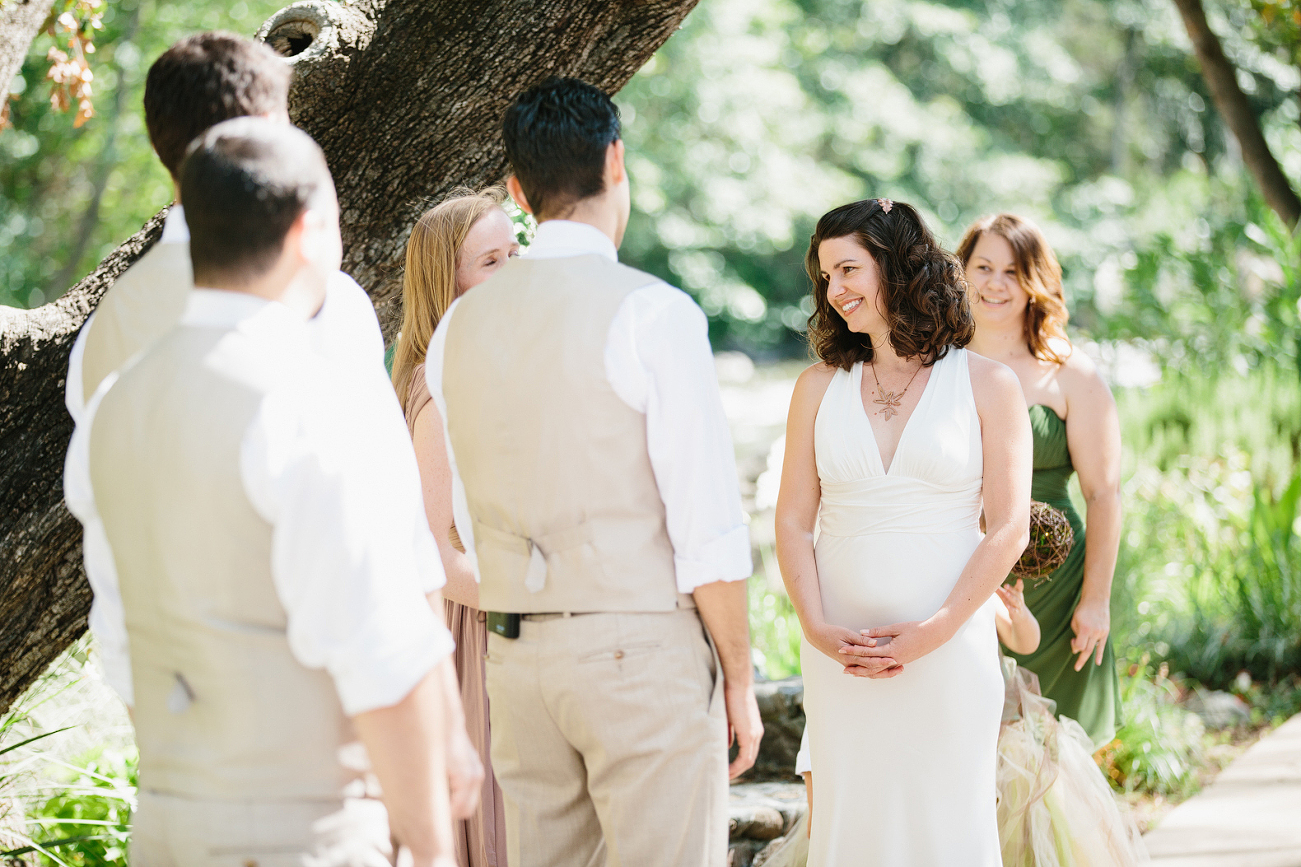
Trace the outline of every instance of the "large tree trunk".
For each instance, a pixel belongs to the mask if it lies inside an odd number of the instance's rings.
[[[31,43],[48,17],[55,0],[0,0],[0,99],[7,99],[10,83],[21,67]]]
[[[1238,141],[1244,160],[1268,204],[1282,219],[1289,228],[1295,228],[1301,217],[1301,202],[1264,138],[1259,119],[1237,81],[1235,68],[1225,55],[1219,39],[1209,26],[1201,0],[1173,0],[1180,12],[1202,68],[1202,73],[1217,109]]]
[[[513,94],[553,74],[580,77],[614,93],[678,27],[697,0],[429,0],[362,0],[349,6],[313,0],[288,6],[269,20],[259,34],[296,64],[290,115],[323,146],[338,186],[345,251],[344,267],[371,293],[387,335],[399,322],[401,258],[410,226],[428,203],[459,184],[480,185],[500,180],[507,168],[500,140],[500,119]],[[158,238],[162,220],[157,216],[62,298],[30,312],[0,307],[0,617],[0,710],[8,706],[84,627],[91,596],[81,568],[81,530],[61,501],[61,467],[72,425],[62,403],[67,357],[78,329],[115,278]]]

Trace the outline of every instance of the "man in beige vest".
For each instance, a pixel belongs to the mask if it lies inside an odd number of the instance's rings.
[[[629,215],[629,192],[617,110],[602,91],[574,79],[553,79],[519,96],[503,121],[512,196],[541,223],[529,251],[450,306],[430,344],[426,364],[429,389],[445,419],[457,528],[478,562],[481,607],[490,612],[487,667],[493,766],[503,789],[511,867],[670,865],[693,867],[726,863],[728,743],[740,746],[730,771],[734,777],[753,764],[762,730],[753,693],[744,580],[751,572],[749,539],[739,498],[733,452],[714,373],[705,317],[689,297],[652,276],[618,264],[616,252]]]
[[[291,71],[284,59],[262,43],[229,33],[205,32],[183,38],[152,63],[145,82],[144,115],[150,141],[179,193],[178,171],[188,143],[215,124],[234,117],[257,116],[288,124],[287,102]],[[97,390],[132,359],[179,322],[193,286],[189,253],[189,234],[183,208],[176,203],[168,210],[160,240],[114,282],[80,332],[71,353],[66,384],[66,404],[77,429],[89,429],[88,405]],[[94,594],[89,619],[107,680],[130,707],[134,703],[129,658],[116,573],[99,522],[86,517],[93,511],[88,490],[75,481],[86,477],[84,437],[75,438],[68,452],[65,492],[70,510],[84,523],[84,566]],[[315,349],[382,377],[382,339],[372,305],[363,290],[345,274],[336,271],[329,277],[325,304],[308,326]]]
[[[392,862],[391,837],[408,847],[414,865],[450,867],[452,847],[445,756],[450,635],[425,601],[442,583],[441,565],[424,514],[415,463],[398,406],[368,375],[316,351],[306,323],[320,308],[341,250],[334,190],[323,155],[307,135],[285,124],[246,117],[216,125],[192,146],[179,174],[195,280],[179,322],[92,400],[88,456],[93,496],[119,576],[134,688],[139,767],[139,805],[134,817],[131,860],[134,867],[377,866]]]

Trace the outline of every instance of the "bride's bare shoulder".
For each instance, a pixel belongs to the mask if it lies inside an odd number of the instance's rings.
[[[797,388],[802,383],[811,383],[818,382],[825,383],[830,381],[834,376],[838,368],[823,362],[819,361],[805,368],[801,373],[797,381]]]
[[[837,368],[822,362],[818,362],[806,368],[801,373],[796,382],[795,393],[797,397],[804,393],[816,393],[819,398],[836,374]]]
[[[793,414],[802,409],[816,409],[838,369],[821,361],[806,368],[797,379],[792,396],[791,408]]]

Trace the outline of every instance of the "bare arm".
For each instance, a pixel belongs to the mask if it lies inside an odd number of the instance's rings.
[[[1118,413],[1110,390],[1092,363],[1077,350],[1063,370],[1061,379],[1067,399],[1067,433],[1068,447],[1078,475],[1086,506],[1086,531],[1084,573],[1082,595],[1072,618],[1072,651],[1080,655],[1075,668],[1081,670],[1093,654],[1096,664],[1101,665],[1109,628],[1111,588],[1116,565],[1122,524],[1120,490],[1121,441]]]
[[[415,419],[413,442],[420,474],[425,509],[431,530],[437,543],[447,581],[442,593],[446,598],[472,608],[479,608],[479,589],[468,556],[451,545],[450,533],[454,525],[452,505],[451,470],[448,461],[442,421],[433,400],[425,404]]]
[[[734,738],[739,747],[738,755],[729,768],[729,776],[733,779],[754,765],[763,731],[763,726],[754,694],[748,622],[747,585],[745,581],[720,582],[699,586],[693,593],[700,616],[714,641],[721,664],[729,728],[728,737],[729,747]]]
[[[900,624],[864,631],[869,638],[890,638],[889,644],[870,648],[854,647],[842,648],[841,655],[857,663],[857,658],[890,655],[902,665],[919,658],[944,645],[990,596],[1010,572],[1028,543],[1032,457],[1032,436],[1024,397],[1015,375],[1003,365],[969,353],[972,386],[981,427],[984,469],[983,496],[987,530],[941,608],[925,621]],[[855,669],[852,674],[865,675]]]
[[[450,656],[435,669],[441,689],[444,711],[445,732],[447,736],[446,752],[447,774],[450,793],[450,807],[453,818],[466,819],[474,815],[479,808],[481,788],[485,772],[477,750],[469,738],[459,684],[453,661]],[[440,620],[444,613],[443,600],[438,590],[426,595],[427,602]]]
[[[1034,652],[1038,648],[1041,638],[1041,630],[1037,620],[1025,605],[1023,593],[1024,582],[1019,578],[1015,585],[1000,584],[996,592],[1002,604],[995,611],[996,628],[1000,642],[1014,653],[1027,654]]]
[[[380,782],[393,836],[411,851],[414,867],[455,867],[445,761],[445,712],[441,674],[436,666],[396,705],[365,712],[354,717],[354,724],[367,750],[375,773]],[[439,665],[451,665],[446,659]]]
[[[785,451],[775,520],[777,558],[787,592],[809,643],[831,658],[843,663],[839,650],[849,644],[871,645],[852,630],[827,623],[822,606],[814,549],[814,532],[820,503],[821,491],[814,453],[814,424],[819,406],[835,372],[824,365],[814,365],[804,371],[797,381],[788,416]],[[864,662],[879,673],[889,669],[899,673],[892,659]]]

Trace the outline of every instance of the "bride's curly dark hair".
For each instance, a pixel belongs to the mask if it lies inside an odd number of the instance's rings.
[[[855,362],[872,362],[874,352],[870,336],[850,331],[846,322],[827,298],[828,280],[822,276],[818,255],[820,244],[827,239],[851,237],[870,253],[879,271],[890,342],[895,351],[908,358],[920,357],[928,367],[945,356],[951,347],[965,347],[975,334],[969,291],[961,263],[940,246],[915,209],[906,203],[869,198],[839,207],[821,216],[811,240],[805,263],[811,281],[814,310],[808,321],[808,338],[814,354],[827,365],[848,370]]]

